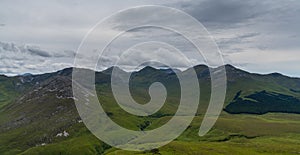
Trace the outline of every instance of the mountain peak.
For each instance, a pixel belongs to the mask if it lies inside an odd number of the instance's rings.
[[[280,73],[276,72],[275,72],[273,73],[267,74],[269,75],[278,77],[279,76],[285,76]]]
[[[159,70],[155,68],[150,66],[145,66],[145,67],[139,70],[138,72],[152,71],[154,71]]]
[[[230,64],[225,64],[227,65],[223,65],[227,68],[237,68],[235,67],[234,66]]]
[[[102,71],[101,72],[105,74],[111,74],[113,70],[121,71],[122,72],[126,72],[119,67],[117,66],[113,66],[111,67],[110,67]]]
[[[30,73],[25,73],[20,76],[26,77],[27,76],[32,76],[32,74]]]

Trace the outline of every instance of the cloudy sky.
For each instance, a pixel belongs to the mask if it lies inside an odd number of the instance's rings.
[[[95,24],[104,18],[120,10],[140,5],[161,5],[175,8],[183,11],[191,15],[204,25],[215,40],[222,53],[225,63],[229,63],[248,71],[262,73],[280,72],[287,75],[300,77],[300,16],[300,1],[296,0],[267,0],[263,1],[259,0],[246,1],[242,0],[201,0],[197,1],[183,0],[163,1],[133,0],[129,1],[123,0],[117,1],[101,0],[103,1],[95,0],[88,1],[80,0],[71,0],[67,1],[59,0],[46,1],[30,0],[25,1],[17,0],[1,0],[0,5],[0,74],[13,75],[27,73],[40,73],[53,71],[74,65],[73,64],[75,52],[83,38]],[[139,30],[128,33],[123,39],[116,40],[117,46],[112,46],[108,51],[102,62],[104,67],[111,64],[111,59],[118,59],[118,51],[127,46],[126,42],[134,43],[137,38],[145,38],[152,34],[151,37],[163,42],[169,39],[173,39],[172,43],[177,44],[186,55],[193,57],[187,43],[179,39],[174,39],[177,35],[152,28]],[[161,18],[159,11],[153,11],[151,17],[156,20],[169,19],[176,24],[173,16]],[[134,20],[130,14],[126,14],[114,22],[118,24]],[[98,35],[100,40],[114,33],[104,32]],[[143,56],[150,56],[151,48],[141,50]],[[180,57],[172,56],[169,61],[174,60],[180,68]],[[145,14],[140,13],[138,17],[149,17],[146,11]],[[192,61],[195,64],[202,63],[201,60],[196,59]],[[160,49],[152,54],[158,56],[154,53],[162,53],[163,49]],[[140,20],[150,20],[147,18],[137,18]],[[161,57],[167,57],[167,55],[158,55]],[[87,60],[88,56],[80,58]],[[128,65],[130,66],[130,61],[127,61]]]

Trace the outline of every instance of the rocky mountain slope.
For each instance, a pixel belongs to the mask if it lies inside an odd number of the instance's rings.
[[[25,75],[12,77],[0,76],[0,149],[0,153],[14,154],[23,152],[28,149],[50,144],[73,143],[67,140],[85,137],[80,141],[86,141],[87,148],[80,150],[94,154],[99,154],[109,147],[99,141],[89,133],[82,122],[75,107],[72,91],[72,68],[68,68],[57,72],[38,75],[25,74]],[[254,74],[241,70],[229,65],[226,66],[228,85],[226,99],[222,115],[247,113],[252,114],[265,114],[270,112],[293,113],[300,113],[300,79],[296,78],[291,78],[277,73],[265,75]],[[147,92],[151,83],[159,81],[165,85],[168,92],[166,103],[160,111],[149,117],[145,118],[131,116],[118,107],[113,98],[110,86],[110,77],[112,68],[96,73],[96,86],[99,98],[104,108],[112,119],[116,122],[130,129],[137,130],[151,129],[152,127],[159,126],[159,121],[165,122],[175,113],[179,103],[180,95],[179,82],[174,71],[167,69],[157,69],[150,67],[146,67],[141,70],[131,74],[130,89],[135,100],[142,104],[147,102],[150,98]],[[203,65],[199,65],[194,67],[198,77],[201,89],[201,96],[198,114],[200,116],[204,113],[208,103],[210,94],[210,78],[208,67]],[[51,150],[58,154],[63,152],[69,149],[63,148]]]

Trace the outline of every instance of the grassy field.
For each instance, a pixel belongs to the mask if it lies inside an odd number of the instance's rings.
[[[201,117],[196,117],[190,128],[174,141],[156,150],[145,152],[133,152],[118,150],[113,148],[105,152],[111,155],[118,154],[122,155],[131,154],[153,154],[157,153],[169,155],[178,154],[188,154],[192,155],[205,154],[236,154],[238,155],[243,154],[247,155],[258,154],[300,154],[300,147],[299,149],[300,141],[300,115],[282,114],[278,114],[254,115],[233,115],[223,114],[218,121],[216,125],[208,134],[203,137],[199,137],[197,134],[201,121]]]
[[[262,115],[250,114],[230,114],[223,111],[214,127],[203,137],[198,136],[199,129],[210,98],[210,81],[204,68],[198,67],[199,82],[201,87],[200,101],[197,114],[187,130],[172,142],[158,149],[142,152],[131,152],[115,149],[97,139],[85,126],[81,121],[73,100],[70,80],[70,69],[62,72],[36,76],[34,81],[19,87],[20,77],[16,77],[12,79],[5,77],[0,77],[0,154],[9,155],[19,154],[34,155],[55,154],[59,155],[90,154],[118,154],[122,155],[131,154],[179,154],[189,154],[193,155],[206,154],[273,154],[300,154],[300,114],[280,113],[267,113]],[[155,81],[160,81],[165,84],[168,94],[165,104],[157,113],[148,117],[141,117],[129,114],[121,108],[115,101],[109,85],[109,74],[97,73],[100,77],[96,78],[97,90],[100,103],[107,114],[113,121],[125,128],[138,131],[155,129],[163,125],[170,120],[178,108],[180,93],[177,88],[178,84],[173,76],[159,71],[144,75],[145,70],[136,74],[136,83],[132,83],[131,93],[136,101],[141,104],[147,103],[150,99],[148,92],[149,85]],[[251,74],[235,69],[229,68],[228,85],[224,108],[234,100],[236,94],[240,92],[240,98],[244,100],[246,96],[263,91],[270,93],[279,93],[291,96],[295,99],[300,99],[300,94],[297,90],[300,86],[300,80],[281,76]],[[64,131],[68,132],[68,136],[56,136]]]
[[[80,123],[70,127],[68,130],[71,136],[63,140],[57,139],[51,144],[47,144],[43,146],[37,146],[22,152],[15,150],[15,152],[7,152],[7,154],[13,154],[18,152],[22,154],[96,154],[120,155],[143,154],[158,154],[173,155],[188,154],[192,155],[205,154],[243,154],[247,155],[258,154],[300,154],[300,115],[292,114],[285,114],[275,113],[277,114],[255,115],[236,115],[222,114],[214,128],[206,135],[202,137],[197,136],[202,117],[195,117],[190,127],[179,137],[174,141],[156,150],[152,150],[143,152],[130,152],[111,148],[97,139]],[[148,128],[154,128],[169,118],[160,118]]]

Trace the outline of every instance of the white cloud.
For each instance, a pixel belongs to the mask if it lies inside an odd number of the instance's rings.
[[[86,32],[100,20],[121,9],[138,5],[147,4],[161,4],[173,7],[178,8],[189,13],[203,23],[216,40],[225,56],[226,62],[238,65],[243,64],[242,68],[253,71],[260,72],[267,72],[276,71],[295,76],[300,76],[300,73],[296,66],[299,66],[300,33],[299,29],[300,25],[300,19],[298,16],[300,13],[300,2],[293,0],[282,1],[278,0],[268,0],[264,1],[256,0],[252,1],[234,0],[223,1],[215,0],[209,0],[193,1],[189,0],[181,1],[177,0],[168,2],[139,0],[129,1],[99,1],[95,0],[87,2],[82,0],[63,1],[59,0],[47,1],[18,1],[16,6],[16,1],[12,0],[1,0],[0,5],[0,53],[0,73],[9,74],[21,74],[27,72],[38,73],[51,71],[72,65],[74,54]],[[174,44],[187,55],[193,58],[192,52],[188,44],[180,39],[173,33],[167,33],[160,31],[151,29],[149,30],[139,30],[128,33],[123,39],[132,40],[127,43],[120,41],[118,46],[112,46],[109,53],[103,59],[104,65],[110,65],[113,60],[118,59],[118,52],[136,41],[146,39],[145,34],[157,40]],[[95,40],[94,45],[101,39],[110,37],[119,29],[115,29],[99,34],[99,40]],[[132,19],[130,15],[125,15],[117,22],[128,21],[126,22],[137,20],[136,18]],[[159,12],[152,12],[151,19],[161,20]],[[140,14],[140,19],[146,22],[150,17],[145,18],[145,15]],[[175,17],[168,17],[175,25],[182,21],[174,21]],[[89,60],[89,55],[81,55],[79,58]],[[202,62],[196,58],[193,63]],[[23,45],[29,43],[33,45]],[[172,42],[168,42],[171,38]]]
[[[30,45],[24,44],[20,44],[0,42],[0,72],[9,75],[23,74],[28,72],[33,73],[39,73],[53,71],[67,67],[72,66],[72,61],[74,57],[74,51],[63,51],[59,52],[55,51],[49,51],[42,49],[37,46]]]

